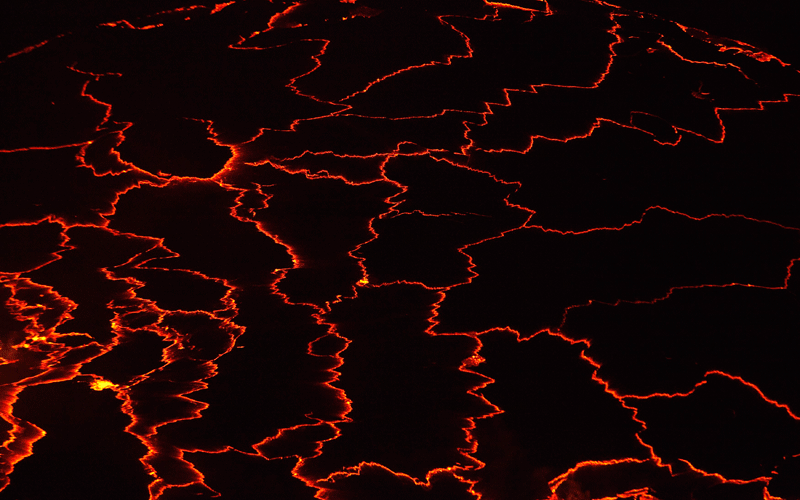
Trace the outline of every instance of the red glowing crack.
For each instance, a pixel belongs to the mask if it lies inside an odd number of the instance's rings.
[[[182,7],[140,18],[105,23],[90,35],[108,37],[104,49],[61,64],[83,80],[66,99],[77,100],[75,114],[93,125],[67,138],[13,139],[0,151],[24,193],[0,223],[0,236],[9,237],[0,280],[5,305],[2,353],[3,489],[13,469],[35,454],[47,430],[13,415],[25,388],[75,381],[92,389],[113,391],[129,424],[123,428],[148,450],[138,459],[150,478],[150,499],[242,494],[241,485],[220,473],[221,464],[237,464],[264,480],[260,485],[331,500],[403,494],[421,498],[506,498],[503,481],[531,489],[531,498],[606,497],[656,499],[662,485],[686,485],[685,494],[729,487],[770,500],[769,484],[786,476],[751,464],[741,469],[663,439],[657,404],[695,402],[723,386],[742,393],[792,431],[798,411],[748,375],[712,366],[683,390],[626,392],[604,375],[615,363],[593,353],[605,341],[575,327],[574,319],[603,307],[671,303],[685,290],[744,289],[790,293],[798,228],[736,213],[683,212],[653,205],[639,219],[616,226],[564,231],[536,223],[536,208],[513,198],[525,183],[475,166],[473,155],[500,161],[510,153],[532,154],[535,140],[571,142],[610,124],[647,135],[660,145],[677,147],[686,133],[719,144],[727,138],[722,114],[766,109],[765,103],[786,103],[798,90],[791,66],[757,47],[599,2],[469,2],[460,7],[398,10],[378,2],[298,2],[258,6],[238,2]],[[498,65],[481,85],[458,94],[439,82],[455,82],[503,52],[485,50],[502,29],[553,29],[589,19],[598,23],[578,34],[597,41],[584,67],[562,77],[566,65],[542,51],[537,77]],[[587,419],[608,415],[605,447],[592,448],[587,424],[550,444],[517,420],[528,411],[513,394],[515,383],[529,384],[542,407],[531,415],[560,430],[566,417],[547,413],[572,404]],[[661,93],[697,112],[636,98],[604,109],[597,99],[618,103],[625,72],[643,61],[674,65],[678,91]],[[207,55],[170,58],[174,48],[230,17],[243,20],[239,32],[208,39]],[[359,29],[390,38],[388,19],[409,21],[392,61],[351,35]],[[44,41],[5,57],[3,69],[54,47]],[[407,30],[425,25],[427,45],[413,50]],[[149,361],[114,370],[126,353],[147,354]],[[619,474],[605,489],[586,489],[602,473]],[[548,464],[530,457],[538,449],[553,449]],[[551,120],[517,120],[533,110]],[[205,89],[175,84],[188,75]],[[44,195],[43,176],[60,183]],[[115,58],[114,48],[128,50],[131,59]],[[333,84],[348,64],[357,70]],[[516,358],[528,349],[540,362]],[[570,110],[572,96],[588,103]],[[85,195],[63,197],[85,185]],[[67,44],[84,34],[57,38]],[[221,64],[228,74],[214,79]]]

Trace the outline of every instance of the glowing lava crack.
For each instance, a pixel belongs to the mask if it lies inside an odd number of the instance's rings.
[[[0,499],[177,500],[192,498],[548,500],[800,500],[800,393],[795,370],[800,322],[797,269],[800,261],[799,79],[796,48],[745,17],[769,18],[749,5],[730,29],[695,6],[579,0],[458,1],[286,0],[211,3],[159,0],[135,6],[71,4],[74,10],[46,11],[25,3],[0,22],[0,102],[4,120],[0,147]]]

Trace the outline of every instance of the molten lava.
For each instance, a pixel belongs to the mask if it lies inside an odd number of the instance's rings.
[[[192,498],[547,500],[800,500],[800,393],[795,370],[800,314],[797,277],[800,255],[799,155],[800,59],[788,25],[749,4],[725,24],[694,5],[592,0],[399,0],[237,0],[221,3],[158,0],[131,5],[72,3],[50,11],[26,3],[0,21],[0,95],[4,120],[0,154],[0,499],[177,500]],[[747,16],[772,24],[759,32]]]

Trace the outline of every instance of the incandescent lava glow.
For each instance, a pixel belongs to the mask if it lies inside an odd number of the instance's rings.
[[[48,12],[24,3],[0,21],[0,379],[0,500],[107,499],[470,500],[800,500],[800,388],[796,374],[800,304],[797,270],[800,259],[800,128],[800,40],[774,15],[787,5],[686,7],[683,2],[572,0],[399,0],[239,0],[217,3],[160,1],[99,7],[82,1]]]
[[[94,379],[90,384],[90,388],[96,391],[101,391],[107,389],[119,389],[118,385],[106,380],[100,379]]]

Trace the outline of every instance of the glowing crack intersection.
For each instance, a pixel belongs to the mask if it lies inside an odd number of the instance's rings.
[[[739,40],[740,24],[692,25],[697,8],[615,5],[600,1],[243,0],[193,5],[167,0],[120,7],[15,14],[32,28],[4,34],[0,64],[4,128],[0,138],[0,499],[252,499],[608,500],[791,500],[800,498],[800,394],[796,367],[800,326],[797,269],[800,252],[798,54],[765,27],[763,40]]]

